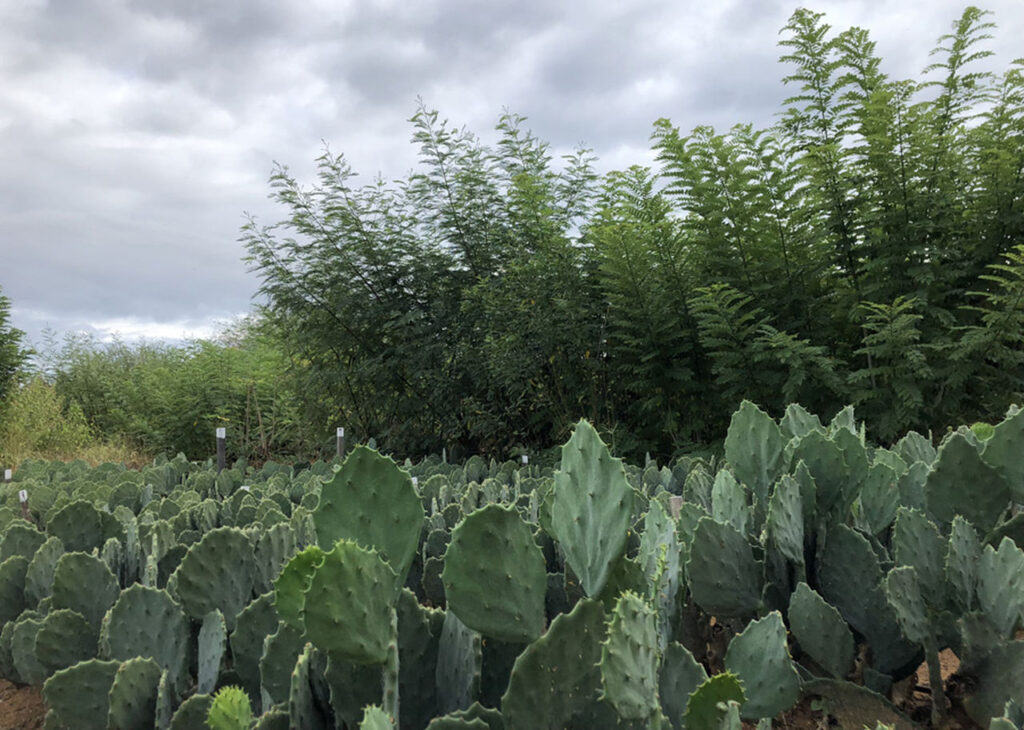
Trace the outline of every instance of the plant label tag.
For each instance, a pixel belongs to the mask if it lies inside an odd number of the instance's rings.
[[[344,438],[345,434],[345,430],[344,427],[338,427],[337,430],[337,437],[340,438]]]
[[[226,438],[226,428],[217,428],[216,431],[216,436],[218,439],[222,439]]]
[[[239,487],[239,489],[246,492],[250,492],[250,486],[246,485],[243,485]]]
[[[18,493],[19,499],[22,504],[27,503],[28,499],[27,490],[22,489]]]
[[[413,486],[416,487],[418,486],[418,477],[413,476],[411,478]]]
[[[12,480],[12,469],[5,469],[4,474],[4,480],[8,482]]]
[[[523,454],[521,457],[522,463],[524,465],[528,465],[529,461],[529,458],[527,454]]]

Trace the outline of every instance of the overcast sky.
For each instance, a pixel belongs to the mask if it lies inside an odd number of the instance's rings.
[[[773,0],[557,2],[553,0],[390,0],[384,1],[200,0],[0,0],[0,289],[12,299],[14,323],[37,341],[42,328],[154,339],[211,335],[218,321],[246,313],[259,281],[247,272],[238,238],[245,210],[270,224],[281,214],[267,199],[267,177],[275,160],[309,181],[323,140],[347,157],[364,178],[404,176],[416,162],[407,120],[416,110],[416,98],[486,138],[504,107],[529,118],[528,126],[558,153],[582,144],[596,151],[602,171],[650,161],[648,139],[654,119],[668,117],[685,130],[699,124],[771,123],[785,94],[777,33],[798,4]],[[962,12],[964,4],[947,0],[831,0],[812,3],[838,31],[855,24],[870,30],[890,76],[917,78],[936,40]],[[998,23],[990,68],[1001,71],[1024,52],[1024,1],[992,0],[983,5]]]

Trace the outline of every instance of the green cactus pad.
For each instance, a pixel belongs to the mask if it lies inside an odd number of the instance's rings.
[[[121,664],[116,673],[109,692],[108,730],[134,730],[138,728],[152,727],[155,721],[156,703],[161,672],[156,662],[148,658],[133,658]]]
[[[799,483],[791,475],[782,475],[777,482],[770,498],[767,519],[767,535],[770,542],[786,559],[799,566],[804,565],[804,526],[803,503]]]
[[[448,713],[469,707],[478,697],[481,683],[482,660],[481,639],[479,634],[463,624],[455,614],[449,611],[445,615],[439,643],[437,666],[435,675],[439,708],[442,713]]]
[[[789,440],[801,438],[812,430],[826,431],[817,415],[812,414],[799,404],[791,403],[787,407],[784,415],[779,424],[782,436]]]
[[[11,652],[15,670],[21,681],[27,684],[41,684],[49,674],[46,667],[38,659],[36,651],[36,640],[43,621],[27,612],[15,622],[11,636]]]
[[[470,719],[459,717],[454,714],[450,714],[432,720],[427,727],[427,730],[490,730],[490,726],[484,720],[476,718]]]
[[[644,529],[640,539],[638,557],[646,582],[646,593],[657,614],[658,622],[659,650],[664,650],[671,638],[673,618],[677,612],[677,598],[682,580],[681,547],[676,531],[675,522],[660,504],[653,501],[644,519]]]
[[[196,694],[190,697],[183,702],[173,714],[169,730],[190,730],[207,728],[206,722],[213,700],[213,696]]]
[[[282,569],[296,552],[297,546],[294,530],[288,523],[280,523],[275,525],[261,534],[255,546],[254,555],[254,564],[255,572],[254,577],[255,591],[260,594],[267,592],[273,588],[276,580]]]
[[[252,697],[260,697],[260,683],[259,662],[263,652],[264,641],[271,634],[277,631],[279,620],[274,607],[274,595],[268,592],[258,598],[241,611],[236,619],[234,631],[230,634],[230,644],[233,666],[246,692]]]
[[[315,701],[311,681],[311,658],[314,651],[313,646],[307,643],[292,672],[291,677],[288,705],[289,717],[289,727],[298,730],[318,730],[327,727],[327,722]]]
[[[712,489],[711,497],[712,503],[711,515],[715,520],[730,525],[743,535],[747,533],[748,526],[751,522],[751,510],[747,500],[747,493],[728,469],[722,469],[716,474]]]
[[[815,430],[810,432],[798,441],[791,457],[793,465],[803,461],[816,486],[816,501],[813,507],[805,502],[804,507],[805,514],[818,514],[822,518],[841,502],[846,484],[847,467],[842,449],[834,442],[821,432]]]
[[[742,682],[746,699],[742,704],[742,714],[745,719],[772,718],[793,706],[798,699],[800,690],[800,678],[789,654],[786,641],[787,637],[781,614],[776,610],[766,616],[748,624],[745,629],[731,640],[724,659],[725,668],[737,675]]]
[[[984,531],[991,529],[1012,498],[1009,486],[996,470],[983,461],[976,448],[961,434],[953,433],[939,449],[937,459],[924,484],[929,513],[945,525],[949,525],[957,514],[961,515],[975,526]],[[965,489],[963,485],[971,485],[971,489]]]
[[[6,559],[0,566],[0,625],[12,621],[18,617],[26,607],[26,576],[29,565],[28,559],[20,555],[15,555]]]
[[[39,601],[52,594],[53,578],[57,562],[64,553],[63,545],[58,537],[50,537],[38,548],[29,563],[25,578],[25,597],[27,605],[38,605]]]
[[[978,577],[977,594],[981,610],[996,629],[1005,637],[1012,637],[1016,627],[1024,621],[1024,552],[1008,537],[1003,539],[997,550],[989,546],[984,549],[978,567]]]
[[[706,679],[689,697],[683,725],[687,730],[699,728],[717,729],[726,714],[729,702],[743,703],[745,698],[742,684],[737,676],[729,672],[724,672]]]
[[[394,724],[390,716],[377,706],[366,706],[362,719],[359,725],[359,730],[393,730]]]
[[[286,702],[290,689],[290,676],[299,655],[305,646],[300,633],[281,621],[276,632],[266,637],[259,665],[261,686],[261,691],[269,696],[273,704]]]
[[[805,697],[819,697],[826,700],[830,715],[836,719],[839,728],[863,728],[871,723],[882,722],[898,730],[918,730],[919,726],[902,713],[882,696],[864,687],[851,682],[829,679],[814,679],[804,683],[803,690]]]
[[[658,691],[659,657],[656,613],[637,594],[628,591],[619,597],[609,623],[607,636],[602,646],[600,666],[604,699],[610,702],[621,717],[634,720],[644,720],[659,710]]]
[[[207,532],[198,543],[191,546],[172,576],[169,584],[180,599],[186,613],[195,619],[201,620],[212,610],[221,610],[229,630],[233,629],[235,616],[252,600],[254,569],[252,547],[245,533],[236,528],[224,527]]]
[[[937,609],[945,609],[947,589],[945,562],[947,543],[940,533],[938,527],[920,512],[901,508],[893,531],[892,544],[892,552],[896,565],[906,565],[914,567],[927,604]]]
[[[708,678],[706,671],[689,650],[674,641],[668,645],[662,657],[659,685],[659,694],[662,712],[672,723],[674,727],[681,727],[689,696]]]
[[[318,545],[312,545],[291,558],[281,571],[274,584],[274,596],[276,610],[281,619],[300,632],[304,630],[302,615],[305,598],[305,593],[308,589],[315,569],[323,560],[324,552]]]
[[[600,603],[591,599],[583,599],[577,603],[571,613],[559,615],[551,624],[547,632],[526,648],[516,661],[510,679],[508,689],[502,699],[501,708],[508,730],[561,730],[568,727],[586,726],[594,720],[615,718],[614,710],[598,700],[600,689],[600,670],[598,666],[605,629],[605,614]]]
[[[912,671],[919,664],[920,652],[917,646],[904,640],[893,611],[884,595],[881,584],[883,576],[876,554],[867,539],[847,526],[839,524],[832,527],[829,531],[818,569],[818,574],[823,597],[838,609],[846,621],[867,638],[872,650],[873,668],[884,673],[894,675]]]
[[[64,726],[78,730],[105,730],[107,726],[110,690],[121,662],[92,659],[57,672],[43,684],[43,694],[46,704]]]
[[[615,562],[624,550],[633,510],[633,492],[627,481],[621,459],[613,458],[593,427],[582,419],[577,425],[571,438],[562,448],[561,469],[556,473],[551,508],[551,529],[566,555],[566,560],[580,580],[587,595],[593,597],[599,595]]]
[[[382,674],[380,668],[363,665],[355,665],[345,661],[336,656],[330,656],[324,678],[329,689],[330,704],[339,726],[356,727],[364,707],[373,704],[380,704],[382,700]],[[408,715],[406,698],[401,696],[403,715]],[[432,687],[434,682],[432,673],[429,678]],[[436,712],[432,712],[429,716],[433,717]]]
[[[222,688],[214,695],[208,711],[206,723],[210,730],[249,730],[253,718],[249,698],[241,688],[231,686]]]
[[[839,611],[805,583],[799,583],[790,600],[788,616],[791,631],[803,650],[820,666],[838,679],[844,679],[853,669],[856,649],[854,637]]]
[[[424,515],[422,504],[408,473],[401,469],[389,458],[364,446],[357,446],[348,456],[338,472],[322,485],[319,504],[313,514],[319,546],[327,549],[343,538],[379,552],[395,573],[395,593],[403,585],[419,542]]]
[[[399,656],[399,694],[401,701],[401,713],[403,725],[423,728],[432,717],[438,715],[438,706],[436,686],[436,672],[440,635],[434,635],[431,629],[430,617],[434,612],[419,605],[413,593],[406,589],[400,594],[396,609],[398,622]]]
[[[995,426],[992,437],[986,441],[982,456],[983,460],[997,471],[1009,487],[1015,501],[1024,504],[1024,461],[1021,456],[1024,451],[1024,409],[1021,409]]]
[[[216,687],[224,658],[226,645],[227,631],[223,614],[218,610],[214,609],[204,617],[198,636],[197,665],[198,669],[197,680],[197,691],[202,694],[212,693]]]
[[[779,427],[771,417],[751,402],[744,400],[738,410],[733,413],[724,444],[725,458],[739,481],[748,486],[762,503],[767,503],[770,485],[775,481],[783,466],[783,456],[786,442]]]
[[[929,614],[916,568],[905,565],[891,569],[883,582],[884,592],[894,611],[904,636],[911,641],[926,647],[932,646],[934,642],[934,632],[929,620]]]
[[[15,555],[23,556],[26,560],[31,561],[39,547],[47,540],[47,536],[30,524],[22,520],[18,520],[6,526],[0,541],[0,563]]]
[[[79,662],[94,658],[97,654],[98,635],[94,627],[80,614],[69,609],[58,609],[49,613],[44,619],[36,637],[35,650],[38,660],[46,669],[48,674],[71,666]]]
[[[135,584],[123,591],[109,611],[103,622],[100,642],[102,654],[107,658],[125,660],[135,657],[148,657],[154,659],[161,668],[168,671],[179,690],[183,691],[188,669],[188,646],[190,631],[188,619],[179,606],[166,591]]]
[[[952,597],[963,613],[970,612],[978,608],[976,595],[978,579],[978,568],[982,553],[982,547],[974,528],[959,515],[953,519],[950,531],[949,542],[945,562],[945,570]]]
[[[448,608],[456,614],[465,625],[486,636],[509,642],[528,642],[540,635],[544,627],[544,601],[546,585],[545,560],[528,526],[514,509],[491,504],[469,515],[454,530],[445,558],[442,576]]]
[[[105,539],[100,513],[88,501],[79,500],[70,503],[54,514],[46,524],[46,533],[60,538],[67,552],[79,551],[84,553],[101,547]]]
[[[315,569],[306,595],[303,619],[307,637],[321,650],[337,654],[348,661],[364,664],[382,664],[386,658],[391,629],[391,614],[397,597],[394,591],[394,572],[375,550],[364,548],[351,541],[340,540]]]
[[[730,526],[705,517],[697,523],[686,567],[686,573],[694,600],[707,612],[718,617],[743,617],[755,614],[760,606],[763,587],[763,573],[761,563],[755,559],[751,548],[745,537]]]
[[[872,535],[878,535],[888,528],[896,517],[900,502],[900,495],[897,485],[899,477],[893,469],[883,464],[877,463],[870,467],[859,496],[862,518]]]
[[[104,562],[98,558],[82,552],[68,552],[60,557],[55,568],[52,595],[52,604],[55,609],[66,608],[79,612],[98,632],[104,615],[120,595],[120,587],[115,577]]]

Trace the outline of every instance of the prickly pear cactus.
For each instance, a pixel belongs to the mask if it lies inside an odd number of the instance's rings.
[[[62,726],[88,730],[106,730],[109,706],[109,692],[121,663],[116,661],[108,661],[93,659],[57,672],[43,684],[43,693],[47,706],[55,713]]]
[[[799,697],[800,679],[788,651],[786,630],[780,612],[774,611],[763,618],[750,622],[743,631],[732,639],[725,656],[725,668],[737,676],[743,684],[745,699],[741,704],[741,714],[746,719],[772,718],[793,706]]]
[[[188,645],[190,634],[189,622],[181,608],[166,591],[135,584],[122,592],[104,619],[101,631],[100,647],[103,657],[125,661],[134,657],[152,657],[161,668],[167,670],[180,690],[184,690],[188,667]]]
[[[193,619],[202,620],[211,611],[216,609],[222,612],[229,630],[233,629],[235,616],[251,601],[254,582],[253,549],[245,533],[237,528],[223,527],[207,532],[197,544],[191,546],[170,579],[169,587],[180,598],[183,608]]]
[[[613,458],[592,425],[581,419],[570,439],[562,448],[561,469],[556,473],[551,508],[551,527],[566,556],[566,560],[580,580],[587,595],[593,597],[600,594],[614,564],[624,550],[633,510],[633,492],[627,481],[621,459]]]
[[[526,643],[538,637],[544,628],[544,605],[546,585],[545,561],[529,527],[514,509],[491,504],[469,515],[455,529],[445,557],[442,576],[448,608],[456,614],[464,624],[486,636],[505,641]]]
[[[655,611],[633,592],[626,592],[620,596],[612,613],[607,636],[602,645],[600,667],[604,698],[611,703],[621,717],[632,720],[644,720],[661,711],[658,696],[658,673],[660,661]]]

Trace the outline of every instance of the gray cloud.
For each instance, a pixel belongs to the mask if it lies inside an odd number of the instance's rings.
[[[266,179],[274,160],[288,164],[300,178],[310,179],[324,139],[365,176],[402,176],[416,161],[408,123],[418,97],[487,139],[504,106],[529,118],[531,128],[559,154],[583,143],[597,151],[603,169],[651,162],[648,139],[654,119],[668,116],[685,131],[701,123],[725,129],[738,122],[770,125],[788,89],[782,87],[776,34],[796,6],[776,0],[736,0],[702,5],[655,0],[624,4],[604,0],[576,3],[450,0],[297,3],[289,0],[173,0],[44,0],[0,6],[0,251],[0,285],[13,302],[15,323],[37,336],[42,327],[136,334],[207,333],[212,322],[247,311],[259,281],[246,271],[238,236],[244,210],[269,223],[279,215],[267,199]],[[891,76],[915,77],[928,62],[927,52],[963,9],[951,0],[911,0],[893,5],[864,0],[826,0],[817,4],[837,31],[854,24],[869,28]],[[1024,8],[1018,0],[996,0],[992,68],[1001,69],[1020,53],[1016,39],[1024,36]]]

